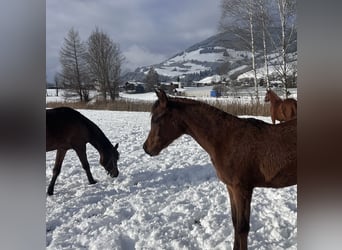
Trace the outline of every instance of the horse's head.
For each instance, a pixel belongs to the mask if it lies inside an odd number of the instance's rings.
[[[268,88],[267,87],[265,96],[264,100],[265,102],[269,102],[270,100],[270,94],[271,90],[272,89]]]
[[[107,153],[101,154],[100,164],[104,167],[109,175],[113,178],[113,177],[117,177],[119,173],[117,166],[117,162],[119,159],[119,153],[117,150],[118,146],[118,142],[114,147],[111,147]]]
[[[166,94],[163,90],[156,90],[156,92],[158,99],[154,104],[152,108],[151,117],[151,128],[148,137],[145,142],[143,146],[146,153],[152,156],[158,155],[162,149],[163,149],[184,133],[184,127],[177,117],[176,110],[170,102]]]

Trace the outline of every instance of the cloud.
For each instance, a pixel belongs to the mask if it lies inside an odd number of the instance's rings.
[[[136,67],[158,63],[166,59],[196,43],[201,41],[216,33],[220,15],[219,6],[220,0],[209,1],[205,0],[177,0],[171,1],[149,0],[99,0],[95,1],[85,0],[48,0],[46,4],[46,42],[47,78],[53,80],[53,72],[58,66],[58,53],[68,32],[72,27],[78,31],[82,40],[86,40],[94,29],[98,27],[108,34],[114,42],[118,43],[126,59],[125,67],[132,69]]]
[[[159,63],[167,59],[165,55],[163,54],[154,53],[145,48],[141,47],[137,45],[131,45],[127,50],[123,51],[123,55],[125,56],[125,66],[131,70],[133,70],[136,68],[140,66],[145,66]]]

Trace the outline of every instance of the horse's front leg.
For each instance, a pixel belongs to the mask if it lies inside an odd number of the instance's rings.
[[[56,155],[55,165],[54,165],[52,178],[48,187],[47,195],[53,195],[54,191],[54,186],[57,178],[60,173],[63,160],[64,160],[65,155],[67,151],[67,150],[62,149],[58,149]]]
[[[88,177],[89,184],[93,184],[97,183],[94,179],[91,173],[89,164],[87,159],[86,150],[86,146],[84,145],[85,146],[75,148],[75,150],[82,164],[83,169],[86,171],[87,179]]]
[[[239,186],[227,186],[230,198],[232,214],[232,219],[234,227],[234,250],[247,250],[248,246],[248,235],[250,227],[249,223],[250,221],[250,206],[252,195],[252,189],[246,189]]]

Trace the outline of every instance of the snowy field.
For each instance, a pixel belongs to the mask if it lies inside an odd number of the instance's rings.
[[[89,185],[84,171],[74,151],[68,152],[64,161],[61,173],[55,185],[55,195],[46,198],[46,249],[125,249],[232,249],[233,237],[233,229],[228,194],[225,187],[218,179],[207,154],[190,136],[183,136],[173,143],[158,156],[150,157],[143,151],[142,147],[150,128],[150,113],[80,110],[80,112],[96,123],[113,143],[119,143],[120,159],[118,163],[120,173],[117,179],[110,178],[99,163],[99,155],[91,145],[87,146],[88,158],[94,178],[99,182],[94,185]],[[297,187],[293,186],[282,189],[255,189],[252,202],[249,241],[249,249],[297,249]],[[46,153],[46,189],[51,178],[55,157],[55,151]],[[256,117],[265,121],[270,122],[270,117]]]

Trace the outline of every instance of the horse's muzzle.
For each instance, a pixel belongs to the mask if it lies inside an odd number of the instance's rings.
[[[146,153],[150,155],[150,154],[147,148],[146,141],[143,145],[143,148],[145,152]]]
[[[116,173],[109,173],[109,175],[113,178],[118,176],[119,175],[119,171],[114,172]]]
[[[114,170],[108,171],[107,169],[107,174],[111,176],[113,178],[118,176],[119,175],[119,171],[116,169]]]
[[[112,165],[112,168],[106,168],[107,172],[107,174],[111,176],[113,178],[118,176],[119,175],[119,171],[116,164],[115,163],[112,163],[108,165]]]
[[[153,154],[149,151],[147,146],[146,143],[146,141],[143,145],[143,148],[145,152],[146,153],[151,156],[153,156]]]
[[[146,141],[143,146],[143,148],[145,152],[146,153],[151,156],[155,156],[159,154],[160,151],[158,151],[154,150],[154,151],[149,149],[146,144]]]

